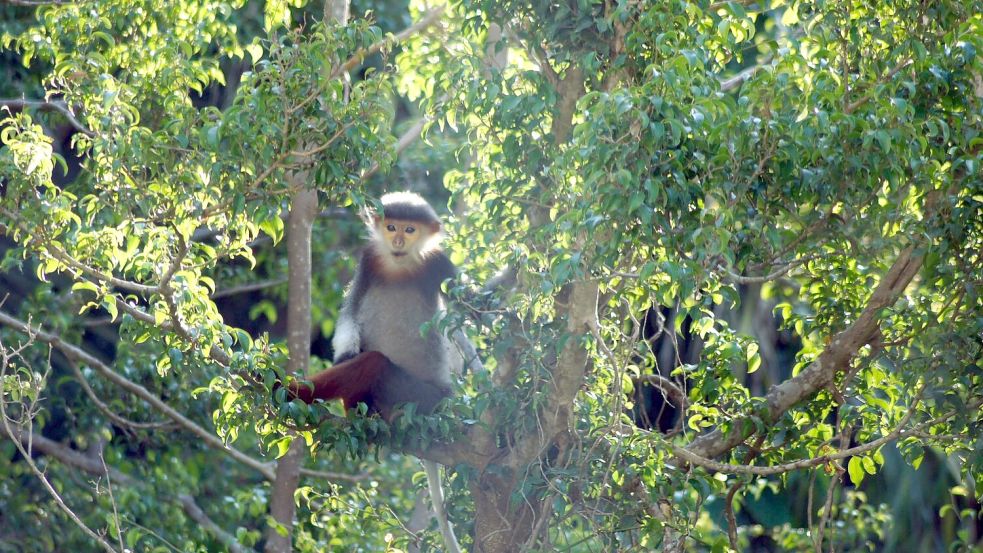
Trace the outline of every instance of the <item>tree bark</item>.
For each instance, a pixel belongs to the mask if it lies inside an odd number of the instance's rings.
[[[310,353],[311,313],[311,228],[317,213],[317,190],[302,189],[292,197],[286,232],[288,255],[289,288],[287,322],[287,341],[289,356],[286,371],[291,374],[306,374],[309,365]],[[294,440],[287,452],[278,463],[271,493],[270,514],[274,524],[268,530],[265,551],[269,553],[288,553],[291,549],[291,537],[296,508],[294,493],[299,483],[301,466],[305,457],[303,440]]]
[[[565,452],[573,400],[583,384],[589,361],[588,351],[579,337],[597,326],[598,285],[596,281],[584,280],[567,283],[556,297],[555,319],[566,323],[566,332],[570,335],[551,370],[552,390],[543,407],[536,414],[539,420],[539,431],[517,437],[510,449],[502,454],[494,464],[485,466],[471,487],[475,505],[475,537],[476,551],[482,553],[512,553],[525,550],[534,545],[543,522],[550,514],[549,496],[526,496],[518,501],[514,501],[514,492],[528,466],[536,462],[547,464]],[[557,82],[557,91],[560,97],[554,113],[551,129],[554,143],[558,146],[568,141],[572,135],[574,113],[577,101],[584,93],[584,75],[578,66],[570,66]],[[499,362],[499,370],[510,364]]]
[[[294,175],[294,184],[304,187],[292,197],[286,232],[288,255],[288,286],[287,341],[289,357],[287,371],[291,374],[306,374],[309,367],[311,340],[311,235],[313,222],[318,212],[317,188],[306,189],[308,174]],[[289,553],[292,549],[292,531],[296,508],[294,497],[300,478],[300,472],[305,456],[303,440],[294,440],[288,451],[278,463],[271,494],[270,513],[273,523],[267,532],[266,553]],[[349,0],[325,0],[323,21],[341,25],[347,24],[349,15]]]

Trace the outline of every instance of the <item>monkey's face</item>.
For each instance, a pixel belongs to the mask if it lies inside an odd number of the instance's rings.
[[[377,223],[377,229],[379,240],[386,251],[396,262],[418,263],[424,246],[430,242],[430,238],[434,235],[434,230],[426,223],[399,219],[385,218]]]

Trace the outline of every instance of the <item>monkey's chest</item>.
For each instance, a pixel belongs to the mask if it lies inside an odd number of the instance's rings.
[[[357,317],[361,334],[363,351],[378,351],[387,356],[390,360],[418,378],[430,381],[441,381],[448,380],[446,364],[446,349],[443,336],[432,327],[423,332],[421,327],[431,322],[442,306],[438,294],[426,294],[412,287],[398,286],[372,286],[362,300]]]

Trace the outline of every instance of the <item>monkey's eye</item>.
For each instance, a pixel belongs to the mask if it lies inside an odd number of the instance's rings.
[[[396,230],[396,229],[395,225],[391,224],[388,224],[387,226],[387,230],[391,232],[395,232]]]
[[[407,226],[405,230],[405,231],[407,234],[411,234],[416,231],[415,227],[411,226]]]

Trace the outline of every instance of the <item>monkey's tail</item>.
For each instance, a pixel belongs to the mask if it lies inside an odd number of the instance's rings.
[[[429,491],[435,516],[445,544],[446,551],[449,553],[462,553],[459,544],[448,519],[444,504],[444,496],[440,478],[439,465],[433,461],[421,459],[427,478]]]
[[[359,402],[371,403],[371,393],[376,382],[382,373],[390,364],[388,358],[376,351],[369,351],[335,365],[311,377],[305,381],[293,381],[288,387],[289,394],[307,403],[312,403],[317,399],[325,400],[342,399],[346,409],[353,407]]]

